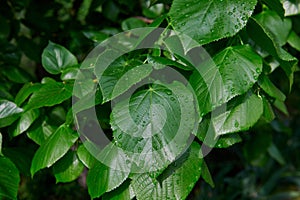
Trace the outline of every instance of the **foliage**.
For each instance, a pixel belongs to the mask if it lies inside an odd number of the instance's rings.
[[[88,198],[115,199],[255,199],[292,199],[300,196],[299,128],[299,96],[300,82],[297,64],[300,50],[299,24],[300,2],[292,0],[243,0],[239,1],[227,0],[150,0],[144,1],[126,0],[62,0],[48,1],[26,0],[1,1],[0,18],[0,198],[9,199],[81,199]],[[189,36],[203,46],[213,59],[201,63],[200,72],[184,56],[193,54],[195,47],[187,41],[179,41],[174,37],[167,37],[161,44],[163,49],[139,49],[118,57],[99,77],[99,69],[94,64],[99,57],[83,61],[91,50],[106,39],[121,32],[142,27],[167,28]],[[87,129],[93,124],[79,115],[94,106],[97,114],[97,120],[112,143],[104,148],[97,157],[92,153],[76,128],[83,124]],[[184,76],[187,82],[161,80],[145,84],[135,90],[130,98],[123,95],[144,81],[151,80],[151,75],[164,73],[167,65]],[[112,144],[131,152],[133,156],[114,151]],[[143,158],[143,152],[156,151],[152,159]],[[99,162],[98,157],[105,157],[110,166]],[[212,152],[204,158],[205,148],[212,148]],[[46,178],[52,185],[42,186]],[[100,58],[111,55],[108,50]],[[112,102],[116,102],[114,108],[109,107]],[[149,170],[140,173],[141,168]],[[278,186],[286,182],[286,187]]]

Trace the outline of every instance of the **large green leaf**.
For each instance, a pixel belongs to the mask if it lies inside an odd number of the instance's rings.
[[[200,74],[197,70],[193,73],[190,79],[190,83],[194,89],[197,96],[201,116],[211,111],[215,108],[227,102],[234,97],[248,91],[258,79],[258,77],[262,70],[262,59],[248,46],[233,46],[225,49],[213,57],[213,61],[209,61],[200,66]]]
[[[113,190],[122,184],[127,178],[130,172],[129,168],[131,164],[127,160],[125,155],[119,150],[115,148],[114,144],[109,144],[98,156],[101,160],[101,161],[105,160],[104,163],[96,162],[90,169],[87,178],[88,191],[92,198],[100,197],[102,195],[106,192]]]
[[[27,106],[26,109],[32,109],[47,106],[51,106],[62,103],[64,101],[68,99],[72,96],[72,85],[66,83],[54,82],[48,82],[50,83],[43,84],[41,88],[38,91],[34,92],[29,101]]]
[[[200,150],[200,146],[197,142],[193,142],[188,150],[177,160],[173,163],[156,179],[151,177],[146,173],[134,177],[132,184],[135,193],[138,200],[148,199],[159,200],[170,199],[174,199],[181,200],[186,198],[193,188],[193,187],[198,180],[200,176],[202,167],[202,155]]]
[[[36,152],[33,158],[30,171],[31,171],[32,176],[39,170],[51,166],[62,157],[63,157],[78,138],[78,135],[71,129],[64,125],[61,125],[56,131],[56,132],[51,135],[44,144],[42,144]]]
[[[291,19],[287,18],[281,19],[279,15],[277,15],[277,13],[273,11],[264,11],[255,16],[255,17],[261,24],[263,26],[271,32],[280,46],[282,46],[286,43],[290,32],[292,27],[292,23]]]
[[[65,48],[64,47],[49,41],[48,45],[44,50],[42,54],[42,64],[46,71],[47,71],[52,74],[58,74],[62,72],[65,68],[71,67],[78,64],[75,56]]]
[[[171,7],[169,14],[171,20],[171,24],[175,30],[183,33],[190,36],[201,44],[206,44],[210,42],[218,40],[225,37],[229,37],[234,35],[243,28],[246,24],[248,19],[251,15],[257,2],[256,0],[244,0],[240,1],[230,0],[196,0],[174,0]]]
[[[15,103],[7,100],[0,100],[0,127],[4,127],[9,125],[13,123],[20,115],[23,111],[23,109],[18,107]]]
[[[74,151],[69,151],[69,152],[57,162],[53,165],[53,172],[57,183],[60,182],[69,182],[73,181],[79,177],[82,172],[84,168],[84,165],[80,161]]]
[[[215,129],[216,136],[222,135],[224,134],[242,131],[248,130],[251,127],[256,123],[263,113],[263,103],[262,99],[254,94],[248,94],[243,97],[239,97],[242,99],[237,99],[231,103],[235,105],[229,105],[229,110],[216,116],[212,117],[212,122]],[[243,101],[238,104],[239,100]]]
[[[7,158],[3,157],[0,156],[0,198],[3,199],[17,199],[17,195],[19,186],[20,178],[18,170],[14,164]]]
[[[111,124],[113,131],[113,135],[116,141],[117,145],[125,151],[133,162],[142,170],[156,170],[164,167],[175,159],[185,147],[188,139],[194,128],[195,122],[196,110],[194,104],[194,99],[192,94],[181,82],[174,82],[171,84],[163,84],[157,83],[148,89],[140,91],[132,95],[130,99],[119,102],[113,109],[111,116]]]
[[[40,113],[38,109],[33,109],[35,110],[30,110],[23,113],[19,120],[14,125],[9,127],[9,131],[10,137],[15,137],[26,131],[31,125],[39,116]]]

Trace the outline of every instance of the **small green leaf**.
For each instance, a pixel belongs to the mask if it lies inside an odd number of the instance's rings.
[[[190,36],[201,44],[206,44],[218,40],[222,38],[233,36],[245,26],[254,9],[257,2],[256,0],[245,0],[241,1],[229,0],[224,1],[216,0],[200,0],[195,2],[194,0],[174,0],[171,6],[170,10],[169,15],[171,19],[171,24],[175,30],[183,33]]]
[[[228,110],[225,112],[213,117],[212,122],[214,126],[216,134],[216,136],[219,136],[224,134],[231,133],[248,130],[251,127],[256,123],[263,113],[263,104],[262,99],[254,94],[248,94],[244,97],[240,97],[242,98],[242,102],[237,104],[238,100],[233,101],[234,106]],[[231,107],[231,105],[227,106]]]
[[[84,145],[80,145],[77,150],[77,155],[79,159],[87,168],[91,168],[97,161],[90,153],[85,147]]]
[[[26,131],[31,125],[39,116],[40,113],[38,109],[33,109],[35,110],[31,110],[27,111],[21,115],[20,119],[17,122],[17,123],[12,126],[9,127],[9,133],[11,138],[19,135]]]
[[[247,26],[247,31],[252,40],[263,49],[276,58],[276,60],[280,63],[280,67],[283,69],[287,76],[289,80],[290,84],[290,90],[291,88],[293,83],[294,71],[295,71],[298,60],[287,52],[282,48],[281,48],[279,44],[272,33],[262,25],[259,21],[254,18],[251,18],[248,23]]]
[[[273,104],[275,107],[287,116],[289,116],[289,113],[286,106],[284,102],[277,99],[276,99]]]
[[[56,131],[56,132],[51,135],[44,144],[42,144],[36,152],[33,158],[30,171],[32,176],[38,171],[43,168],[52,166],[58,160],[65,155],[70,148],[75,142],[78,138],[78,135],[72,130],[64,125],[61,125]]]
[[[197,96],[201,115],[206,114],[222,104],[227,102],[234,97],[246,93],[257,81],[259,76],[262,71],[262,58],[254,52],[249,46],[233,46],[225,49],[213,57],[213,61],[210,60],[199,67],[200,73],[195,70],[189,81],[193,88]]]
[[[266,93],[272,97],[273,97],[281,101],[285,101],[286,97],[271,81],[267,76],[261,76],[259,82],[258,82],[260,86]]]
[[[49,41],[48,45],[44,50],[42,54],[42,64],[46,71],[52,74],[57,74],[61,73],[64,69],[71,67],[78,64],[76,57],[64,47]]]
[[[271,105],[267,99],[265,99],[267,98],[263,96],[262,98],[263,100],[263,109],[262,120],[263,120],[267,123],[269,123],[275,119],[275,115],[273,111],[273,109]]]
[[[292,30],[288,38],[288,41],[287,41],[289,45],[290,45],[295,49],[299,51],[300,51],[300,37],[293,31]]]
[[[10,66],[7,68],[5,68],[0,71],[10,80],[10,81],[18,83],[26,83],[32,80],[31,76],[23,69],[21,68]]]
[[[42,85],[38,83],[30,83],[32,82],[28,83],[24,84],[24,85],[19,91],[16,96],[15,101],[18,106],[21,106],[24,101],[34,92],[38,91],[41,87]]]
[[[215,187],[215,185],[210,173],[210,172],[207,165],[205,161],[203,160],[201,171],[201,176],[211,187]]]
[[[94,42],[99,43],[103,41],[108,38],[108,35],[104,33],[98,31],[94,31],[88,30],[87,31],[83,31],[84,36],[93,41]]]
[[[18,107],[15,103],[7,100],[0,100],[0,128],[3,127],[7,126],[13,123],[20,115],[23,111],[23,109]]]
[[[191,191],[192,191],[193,187],[200,177],[203,162],[202,155],[200,150],[200,146],[197,142],[193,142],[188,150],[177,160],[173,163],[156,179],[152,178],[146,173],[138,175],[133,179],[132,184],[134,191],[136,195],[137,199],[151,199],[155,200],[176,199],[178,200],[185,199]]]
[[[30,99],[26,108],[27,110],[30,109],[38,108],[46,106],[51,106],[59,104],[68,99],[72,96],[72,86],[69,84],[62,83],[58,82],[48,82],[50,83],[43,84],[41,88],[38,91],[34,92]]]
[[[0,198],[3,199],[17,199],[17,195],[19,186],[20,178],[18,170],[14,164],[7,158],[0,156]]]
[[[282,155],[279,150],[275,145],[273,142],[269,147],[268,150],[268,152],[272,158],[273,158],[279,163],[282,165],[286,164],[286,163],[283,156]]]
[[[123,21],[121,25],[123,31],[126,31],[137,28],[145,27],[147,24],[140,19],[131,17],[132,18],[129,18]]]
[[[43,119],[38,119],[38,120],[34,122],[34,123],[29,129],[27,132],[27,136],[36,143],[40,145],[42,145],[48,138],[52,133],[54,133],[57,128],[58,127],[56,127],[49,125],[47,121]]]
[[[56,179],[56,183],[62,182],[64,183],[73,181],[79,177],[82,172],[84,168],[84,166],[77,157],[76,153],[72,151],[68,151],[60,160],[53,165],[53,172]]]

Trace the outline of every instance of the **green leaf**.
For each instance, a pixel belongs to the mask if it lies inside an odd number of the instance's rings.
[[[16,147],[12,147],[4,148],[3,150],[3,154],[13,162],[18,169],[20,173],[26,176],[30,176],[30,169],[31,161],[35,152],[35,148],[30,147],[32,146],[28,146],[22,147],[18,146]]]
[[[299,15],[300,13],[300,1],[298,0],[282,0],[284,9],[285,11],[285,16]]]
[[[83,31],[84,36],[93,41],[93,42],[100,43],[109,37],[108,36],[108,35],[104,33],[98,31],[94,31],[88,30],[87,31]]]
[[[206,44],[218,40],[222,38],[233,36],[245,26],[254,9],[257,2],[256,0],[245,0],[241,1],[229,0],[225,1],[215,0],[206,1],[208,0],[200,0],[196,1],[192,0],[174,0],[171,6],[170,10],[169,15],[171,19],[171,24],[175,30],[183,33],[190,36],[201,44]]]
[[[128,176],[130,171],[128,168],[128,164],[126,158],[121,154],[119,150],[115,149],[113,144],[110,144],[103,150],[99,156],[100,160],[105,159],[105,163],[97,162],[90,168],[87,178],[87,182],[88,188],[89,193],[92,198],[100,197],[102,195],[106,192],[113,190],[119,186],[126,180]]]
[[[54,133],[57,128],[58,127],[56,127],[49,125],[47,121],[43,119],[38,119],[38,120],[34,122],[34,123],[29,129],[27,132],[27,136],[36,143],[40,145],[42,145],[48,138],[52,133]]]
[[[79,177],[82,172],[84,168],[84,166],[77,157],[76,153],[72,151],[67,151],[69,152],[57,162],[53,165],[53,172],[56,179],[56,183],[62,182],[64,183],[73,181]]]
[[[18,107],[15,103],[7,100],[0,100],[0,128],[3,127],[7,126],[13,123],[20,115],[23,111],[23,109]]]
[[[282,4],[280,0],[262,0],[263,3],[267,5],[270,9],[274,11],[282,18],[284,18],[285,11]]]
[[[276,144],[272,143],[271,144],[268,149],[268,152],[272,158],[273,158],[279,163],[282,165],[286,164],[286,163],[283,156],[282,155],[279,150],[275,145]]]
[[[255,18],[259,23],[271,33],[272,33],[274,37],[280,46],[282,46],[286,43],[290,32],[292,27],[292,23],[291,19],[287,18],[281,19],[280,17],[276,12],[268,10],[269,11],[266,11],[262,12],[255,16]]]
[[[293,82],[294,77],[293,75],[296,68],[297,59],[281,48],[279,44],[274,37],[272,33],[265,28],[260,22],[253,18],[251,18],[248,23],[247,26],[247,31],[249,35],[255,43],[265,50],[270,54],[275,57],[280,64],[280,66],[284,71],[289,79],[290,85],[290,89],[291,89]]]
[[[11,138],[19,135],[26,131],[31,125],[39,116],[40,113],[38,109],[33,109],[35,110],[31,110],[27,111],[21,115],[20,119],[17,122],[17,123],[12,126],[9,127],[9,133]]]
[[[126,31],[137,28],[145,27],[147,24],[140,19],[131,17],[132,18],[129,18],[123,21],[121,25],[123,31]]]
[[[108,68],[106,70],[101,77],[99,81],[100,88],[102,92],[103,96],[103,102],[106,102],[113,99],[127,91],[132,86],[148,76],[149,76],[153,69],[151,65],[149,64],[145,64],[137,66],[140,63],[130,63],[123,60],[116,62],[113,64]]]
[[[242,141],[241,137],[236,133],[233,133],[225,135],[221,135],[220,137],[216,138],[217,133],[216,133],[214,125],[206,116],[200,123],[198,131],[196,135],[198,139],[204,143],[206,145],[212,148],[227,148],[233,145]]]
[[[15,98],[15,101],[18,106],[21,106],[24,101],[34,92],[38,91],[41,87],[42,85],[38,83],[34,83],[30,82],[30,83],[23,84],[25,85],[20,89]]]
[[[27,110],[30,109],[38,108],[46,106],[51,106],[59,104],[68,99],[72,96],[72,85],[58,82],[48,82],[50,83],[43,84],[41,88],[38,91],[34,92],[30,99],[26,108]]]
[[[91,168],[97,161],[96,160],[85,147],[84,145],[80,145],[77,150],[77,154],[78,158],[87,168]]]
[[[75,142],[78,138],[78,135],[72,130],[64,125],[62,125],[57,129],[55,133],[54,133],[48,138],[46,142],[42,144],[36,152],[33,158],[30,171],[32,176],[38,171],[43,168],[52,166],[58,160],[65,155],[70,148]]]
[[[289,116],[289,113],[286,106],[284,102],[277,99],[276,99],[273,104],[275,107],[287,116]]]
[[[262,96],[263,102],[263,111],[262,120],[263,120],[267,123],[269,123],[275,119],[275,115],[272,108],[271,104],[269,102],[266,97]]]
[[[163,168],[177,157],[185,147],[188,139],[195,126],[196,119],[196,110],[192,93],[181,82],[174,82],[171,84],[163,84],[157,83],[148,89],[142,90],[132,95],[130,99],[124,100],[116,104],[112,111],[110,123],[113,131],[113,135],[118,146],[127,152],[132,162],[136,164],[138,168],[145,170],[157,170]],[[147,162],[143,162],[148,155]]]
[[[42,64],[46,71],[52,74],[57,74],[61,73],[64,69],[71,67],[78,64],[76,57],[64,47],[49,41],[48,45],[47,46],[44,50],[42,54]]]
[[[277,99],[281,101],[285,101],[286,97],[271,81],[267,76],[261,76],[259,82],[258,82],[260,86],[266,93],[272,97]]]
[[[62,81],[63,80],[72,80],[76,79],[78,74],[80,70],[77,68],[68,68],[64,70],[63,71],[60,77]]]
[[[18,170],[14,164],[7,158],[3,157],[0,157],[0,198],[3,199],[17,199],[17,195],[19,186],[20,178]]]
[[[189,81],[193,88],[197,96],[201,115],[203,115],[211,111],[215,108],[227,102],[234,97],[245,93],[251,88],[258,79],[258,77],[262,71],[262,59],[248,46],[233,46],[225,49],[213,57],[213,61],[210,60],[199,67],[200,73],[195,70]]]
[[[133,179],[132,184],[134,191],[136,195],[137,199],[151,199],[156,200],[175,199],[180,200],[186,198],[193,188],[193,187],[200,177],[202,166],[203,161],[202,156],[200,149],[200,145],[195,142],[193,142],[188,150],[176,161],[169,166],[158,179],[159,180],[152,178],[146,173],[138,175]]]
[[[102,197],[103,200],[126,200],[133,199],[130,196],[130,183],[129,181],[124,181],[126,182],[122,183],[123,184],[114,190],[110,192],[104,194]]]
[[[217,136],[229,133],[231,133],[248,130],[251,127],[256,123],[263,113],[263,104],[262,99],[254,94],[248,94],[244,97],[241,97],[242,101],[242,102],[237,104],[238,100],[233,101],[234,106],[225,112],[213,117],[212,119],[212,123],[214,124],[215,131]],[[227,107],[231,107],[230,105]]]
[[[3,76],[4,74],[10,81],[18,83],[26,83],[32,80],[31,76],[24,70],[21,68],[10,66],[7,68],[2,69]]]
[[[292,30],[288,38],[288,41],[287,41],[289,45],[290,45],[295,49],[299,51],[300,51],[300,37],[293,31]]]
[[[201,171],[201,176],[211,187],[215,187],[215,185],[210,173],[207,165],[205,161],[203,160]]]

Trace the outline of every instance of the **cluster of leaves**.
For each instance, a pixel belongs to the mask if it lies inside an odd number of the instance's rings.
[[[289,115],[285,103],[286,96],[292,89],[300,49],[299,24],[300,5],[297,1],[287,0],[245,0],[241,1],[225,0],[185,0],[124,1],[87,0],[81,1],[13,1],[1,2],[0,22],[1,26],[0,37],[0,82],[0,197],[16,199],[21,178],[41,176],[49,167],[57,182],[66,183],[84,177],[88,168],[86,180],[89,195],[93,198],[112,199],[186,199],[200,177],[213,187],[214,183],[201,152],[201,144],[217,149],[226,148],[242,141],[246,131],[253,127],[270,132],[268,124],[282,114]],[[213,62],[202,62],[200,75],[193,64],[178,54],[191,55],[194,49],[185,43],[170,37],[161,42],[165,49],[136,50],[120,57],[108,67],[100,78],[95,63],[90,63],[83,70],[80,64],[90,50],[110,36],[120,32],[142,27],[166,27],[190,36],[205,48],[212,57]],[[113,169],[98,161],[87,149],[80,139],[75,127],[76,122],[83,121],[87,129],[92,123],[74,115],[95,106],[99,123],[112,142],[131,152],[156,151],[167,145],[175,132],[183,142],[192,135],[196,136],[189,148],[183,153],[169,149],[159,153],[155,162],[159,167],[154,172],[136,173],[128,165],[127,160],[111,149],[110,145],[103,149],[104,154],[110,153],[107,160],[125,170]],[[247,142],[244,148],[245,159],[253,164],[262,163],[267,154],[280,164],[286,163],[271,135],[260,132],[244,138]],[[164,84],[158,82],[139,88],[129,100],[129,106],[125,104],[128,100],[121,101],[111,110],[109,103],[138,83],[156,73],[160,75],[166,65],[184,75],[191,87],[176,81]],[[137,165],[144,166],[154,163],[142,163],[140,156],[133,158]],[[147,127],[152,127],[152,132],[159,132],[150,138],[146,137]],[[128,110],[133,122],[124,121]],[[96,89],[96,99],[92,103],[87,99],[94,94]],[[178,113],[181,108],[189,110],[186,114]],[[112,88],[119,80],[121,88]],[[179,128],[182,119],[187,125]],[[75,78],[78,89],[73,91]],[[200,126],[194,131],[194,121]],[[179,151],[184,150],[184,146],[179,146]],[[262,195],[266,194],[267,189],[262,190]],[[126,132],[120,127],[127,127]],[[76,100],[72,106],[72,98]]]

